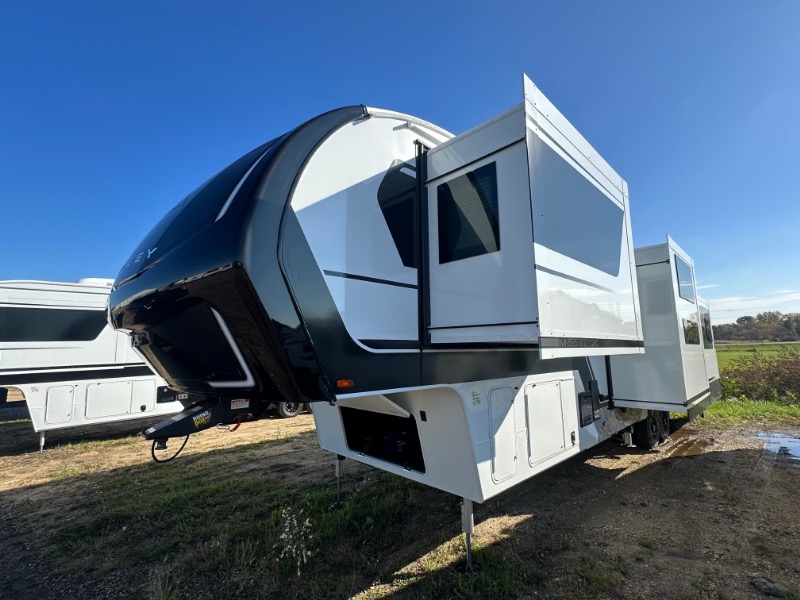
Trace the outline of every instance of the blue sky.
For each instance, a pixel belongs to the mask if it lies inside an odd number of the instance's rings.
[[[172,205],[216,171],[257,145],[328,109],[358,103],[412,113],[457,134],[517,104],[521,97],[521,73],[525,72],[629,183],[635,246],[660,243],[668,232],[694,257],[701,291],[710,300],[716,323],[767,310],[800,313],[800,186],[793,179],[800,166],[800,2],[723,0],[658,2],[624,1],[333,3],[115,1],[31,2],[0,2],[0,205],[3,219],[0,279],[76,280],[81,277],[114,277],[136,244]]]

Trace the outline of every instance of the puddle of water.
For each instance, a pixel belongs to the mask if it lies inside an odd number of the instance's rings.
[[[756,435],[754,438],[765,441],[765,450],[772,453],[800,461],[800,439],[782,434],[772,433],[762,433]]]

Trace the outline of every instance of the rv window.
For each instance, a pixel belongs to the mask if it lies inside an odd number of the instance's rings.
[[[102,310],[74,309],[53,309],[18,307],[2,307],[0,311],[0,342],[84,342],[96,339],[106,325],[106,312]]]
[[[622,252],[625,213],[622,207],[608,197],[595,185],[538,137],[534,135],[531,139],[531,192],[534,226],[534,241],[538,244],[614,277],[619,276]]]
[[[438,211],[439,263],[443,264],[500,250],[499,234],[496,163],[493,162],[438,186]]]
[[[685,262],[679,256],[675,255],[676,269],[677,278],[679,289],[679,296],[684,299],[693,303],[695,302],[694,284],[692,274],[692,268]]]
[[[411,164],[399,162],[389,168],[381,182],[377,194],[379,205],[403,264],[405,267],[417,268],[417,240],[415,210],[416,176],[415,169]]]
[[[683,319],[684,338],[686,344],[700,345],[700,340],[698,324],[691,320],[687,319]]]
[[[701,310],[702,317],[703,339],[704,348],[709,349],[713,349],[713,332],[710,320],[710,315],[708,309],[702,307]]]

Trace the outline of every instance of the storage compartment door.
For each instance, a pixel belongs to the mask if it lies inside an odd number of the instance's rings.
[[[68,423],[71,419],[73,407],[74,390],[74,386],[68,385],[49,387],[47,391],[45,415],[45,420],[48,425]]]
[[[492,458],[492,478],[495,483],[501,482],[515,475],[517,463],[516,446],[516,422],[514,401],[515,393],[511,386],[492,389],[489,396],[489,406]]]
[[[525,98],[533,238],[541,352],[542,358],[637,353],[642,351],[643,339],[641,330],[626,184],[530,81],[525,79]]]
[[[94,383],[87,386],[87,395],[85,413],[86,419],[96,419],[129,414],[131,408],[133,381],[118,381],[106,383]]]

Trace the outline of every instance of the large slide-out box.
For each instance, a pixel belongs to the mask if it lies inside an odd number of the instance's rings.
[[[697,296],[694,262],[669,236],[666,243],[636,249],[635,256],[646,353],[639,356],[616,356],[611,358],[615,406],[687,413],[692,419],[721,395],[721,386],[708,305]]]

